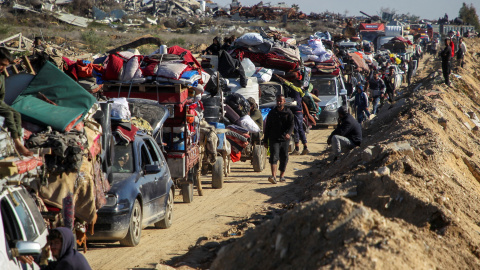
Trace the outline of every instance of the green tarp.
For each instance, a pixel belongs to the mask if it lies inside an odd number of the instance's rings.
[[[13,108],[22,114],[22,119],[44,125],[51,126],[56,130],[63,131],[73,121],[78,118],[75,125],[82,120],[88,111],[96,101],[94,97],[76,82],[71,78],[51,63],[47,61],[25,90],[16,98],[12,105]],[[41,93],[56,104],[56,106],[38,98],[38,93]]]

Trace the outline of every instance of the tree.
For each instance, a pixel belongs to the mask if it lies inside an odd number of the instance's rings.
[[[472,3],[469,6],[464,2],[462,6],[459,11],[459,18],[463,20],[464,23],[467,23],[474,26],[477,31],[480,31],[480,22],[475,8]]]
[[[297,4],[292,4],[291,8],[292,7],[294,9],[296,9],[294,10],[298,12],[299,8],[299,5]]]

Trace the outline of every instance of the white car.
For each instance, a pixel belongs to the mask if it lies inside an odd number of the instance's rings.
[[[22,264],[15,256],[37,255],[41,253],[41,248],[46,245],[48,231],[41,214],[32,198],[23,186],[12,186],[0,183],[0,206],[1,210],[0,215],[0,265],[2,270],[35,269],[40,269],[37,264],[30,265]]]

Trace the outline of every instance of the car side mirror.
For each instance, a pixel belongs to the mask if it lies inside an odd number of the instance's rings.
[[[160,172],[161,170],[160,166],[159,165],[155,165],[149,164],[150,165],[146,165],[144,169],[145,170],[145,174],[155,174]]]
[[[12,248],[12,255],[16,257],[21,256],[37,255],[41,253],[41,247],[40,243],[33,242],[27,241],[17,241],[16,244],[15,248]]]
[[[342,95],[347,95],[347,90],[345,89],[341,89],[339,95],[344,96]]]

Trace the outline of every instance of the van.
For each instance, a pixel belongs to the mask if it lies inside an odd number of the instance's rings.
[[[34,200],[23,186],[15,185],[7,185],[0,180],[0,263],[1,269],[11,270],[24,269],[40,269],[37,264],[29,265],[21,263],[16,256],[39,255],[42,247],[46,245],[48,232],[47,227],[40,212],[37,207]]]
[[[338,115],[337,111],[339,107],[344,106],[348,108],[347,99],[347,91],[341,73],[338,75],[312,75],[310,81],[313,87],[312,94],[316,95],[321,101],[317,103],[321,110],[321,112],[317,120],[317,125],[324,126],[337,125],[338,121]]]

